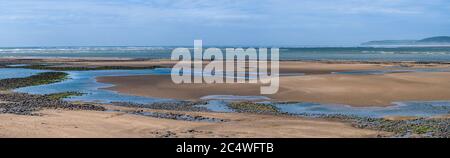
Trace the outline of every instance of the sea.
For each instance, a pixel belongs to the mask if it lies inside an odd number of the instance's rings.
[[[319,60],[360,61],[407,61],[430,62],[450,62],[450,46],[430,47],[364,47],[356,46],[354,47],[280,47],[280,60],[298,60],[315,61]],[[139,59],[169,59],[171,56],[171,52],[176,48],[183,48],[182,46],[178,47],[173,46],[169,47],[129,46],[112,46],[92,46],[90,47],[6,47],[0,48],[0,58],[95,58]],[[219,47],[225,53],[224,48],[240,48],[238,47]],[[208,47],[203,48],[207,49]]]

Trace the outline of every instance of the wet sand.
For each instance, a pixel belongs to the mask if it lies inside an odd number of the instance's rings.
[[[317,74],[327,74],[333,72],[345,71],[354,70],[362,70],[381,69],[386,65],[374,64],[364,64],[358,63],[360,64],[344,63],[334,63],[326,64],[319,62],[312,62],[290,61],[282,61],[279,68],[280,73],[294,73]],[[91,62],[87,61],[81,62],[74,62],[74,64],[93,66],[136,66],[134,67],[143,66],[152,66],[157,65],[171,67],[177,63],[175,61],[161,60],[151,60],[147,61],[124,61],[102,62]],[[204,60],[203,64],[208,64],[208,62]]]
[[[334,121],[293,117],[231,113],[209,113],[191,112],[187,114],[218,118],[229,120],[226,122],[198,122],[163,119],[129,114],[121,112],[77,111],[55,110],[44,110],[39,112],[43,116],[30,116],[7,114],[0,114],[0,137],[61,137],[65,138],[80,137],[148,137],[152,138],[157,137],[376,137],[380,135],[388,136],[388,133],[356,128],[352,127],[348,124]]]
[[[450,100],[450,72],[424,72],[422,73],[396,73],[380,75],[334,75],[336,74],[322,75],[290,76],[280,77],[280,90],[275,94],[266,96],[276,101],[290,101],[313,102],[335,104],[342,104],[354,106],[389,106],[392,102],[401,101],[417,101]],[[211,95],[233,95],[256,96],[260,95],[260,85],[256,84],[174,84],[169,75],[155,76],[148,75],[144,76],[103,77],[96,78],[99,82],[110,83],[116,85],[107,89],[133,95],[166,98],[171,98],[193,100],[197,100],[204,96]]]
[[[180,112],[175,110],[171,112],[228,120],[224,122],[198,122],[166,119],[143,116],[120,112],[89,111],[49,110],[38,111],[42,116],[31,116],[8,114],[0,114],[0,137],[373,137],[390,134],[371,130],[354,128],[349,124],[341,122],[315,118],[307,118],[239,113]],[[380,75],[336,75],[328,73],[342,71],[384,69],[399,64],[387,63],[376,64],[360,63],[332,63],[291,61],[293,62],[281,62],[280,73],[305,73],[307,76],[281,76],[281,88],[278,94],[267,96],[275,100],[286,101],[303,101],[346,104],[356,106],[387,106],[393,101],[418,100],[450,100],[450,73],[400,73]],[[211,95],[259,95],[260,85],[225,84],[205,85],[192,84],[174,85],[169,76],[150,76],[99,77],[97,81],[111,83],[117,85],[108,89],[130,94],[155,97],[197,100],[202,96]],[[142,60],[137,61],[123,60],[94,60],[62,59],[42,59],[37,62],[46,62],[63,63],[69,66],[134,66],[138,67],[155,65],[172,66],[175,62],[169,61]],[[432,64],[419,65],[411,64],[412,67],[448,67],[448,65]],[[133,110],[124,107],[106,106],[108,109]],[[169,112],[158,110],[142,109],[146,111]]]
[[[387,67],[387,66],[398,65],[398,64],[385,63],[381,64],[376,64],[356,62],[316,62],[294,61],[281,61],[279,69],[281,73],[294,73],[317,74],[328,74],[332,72],[348,71],[355,70],[364,70],[383,69]],[[102,60],[70,59],[35,59],[29,62],[40,62],[57,63],[61,64],[62,63],[66,66],[75,66],[73,67],[88,66],[90,67],[95,66],[115,66],[138,67],[158,66],[167,67],[173,67],[178,61],[164,60],[118,60],[106,59]],[[208,61],[201,62],[205,65],[209,63]]]
[[[280,91],[276,94],[266,96],[278,101],[297,101],[314,102],[334,104],[345,104],[355,106],[389,106],[392,102],[399,101],[413,101],[446,100],[450,99],[449,87],[450,79],[448,73],[396,73],[381,75],[338,75],[329,73],[335,72],[361,70],[385,70],[394,67],[404,66],[412,68],[449,68],[449,64],[429,63],[399,62],[374,62],[330,61],[323,62],[301,61],[280,61],[280,73],[303,73],[307,76],[282,76],[281,79]],[[129,76],[125,77],[100,77],[97,81],[111,83],[117,85],[109,89],[129,94],[154,97],[196,100],[204,96],[211,95],[260,95],[260,85],[226,84],[207,85],[201,84],[196,84],[174,85],[168,76]],[[129,60],[107,59],[94,59],[90,60],[82,59],[57,59],[49,58],[47,59],[36,59],[28,60],[8,59],[8,62],[21,61],[25,61],[33,63],[58,63],[67,66],[123,66],[138,67],[159,66],[170,67],[174,65],[177,61],[163,60]]]

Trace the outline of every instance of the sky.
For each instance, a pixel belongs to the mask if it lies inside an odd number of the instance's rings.
[[[450,0],[292,0],[76,0],[0,0],[0,47],[35,46],[182,46],[191,46],[194,39],[201,39],[205,45],[214,45],[227,46],[231,45],[250,46],[307,46],[311,45],[330,46],[340,46],[357,45],[362,42],[373,40],[396,39],[419,39],[432,36],[445,35],[450,35]]]

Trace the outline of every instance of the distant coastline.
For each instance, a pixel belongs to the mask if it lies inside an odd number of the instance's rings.
[[[373,41],[365,42],[360,45],[365,46],[450,46],[450,36],[434,36],[436,37],[423,38],[425,39],[417,40],[385,40]]]

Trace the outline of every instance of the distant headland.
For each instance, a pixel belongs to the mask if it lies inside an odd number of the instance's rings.
[[[450,45],[450,36],[434,36],[436,37],[423,38],[425,39],[417,40],[388,40],[372,41],[366,42],[361,44],[361,45],[368,46],[385,46],[396,45],[415,46],[421,46],[440,45]]]

